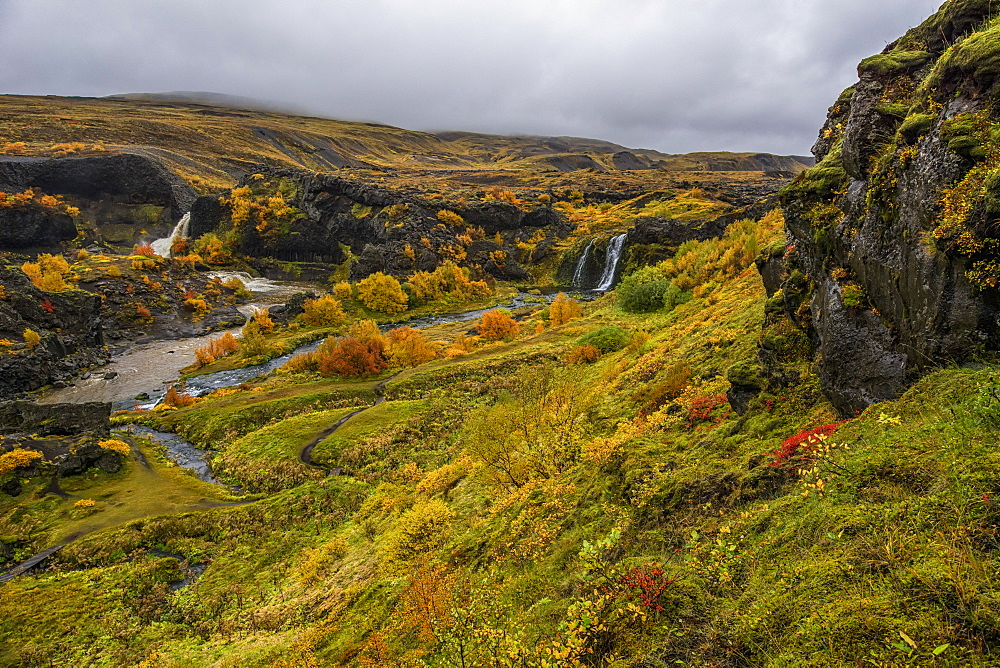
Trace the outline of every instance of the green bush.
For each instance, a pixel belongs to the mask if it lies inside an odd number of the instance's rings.
[[[622,350],[628,343],[631,336],[629,332],[617,326],[607,326],[590,333],[580,338],[577,343],[579,347],[591,345],[599,349],[602,354],[606,354]]]

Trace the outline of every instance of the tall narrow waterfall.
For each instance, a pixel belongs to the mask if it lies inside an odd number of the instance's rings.
[[[627,234],[622,234],[612,238],[607,247],[604,269],[598,285],[595,289],[604,292],[608,291],[614,286],[616,272],[622,253]]]
[[[592,238],[585,248],[583,253],[577,263],[572,280],[572,287],[582,288],[583,287],[582,283],[584,278],[585,267],[594,244],[595,240]]]
[[[175,240],[182,238],[187,237],[189,232],[190,212],[188,212],[179,220],[169,237],[153,241],[151,244],[155,253],[164,258],[169,258],[171,255],[171,248]]]

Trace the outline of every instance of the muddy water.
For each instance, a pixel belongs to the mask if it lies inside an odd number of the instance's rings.
[[[94,401],[111,402],[115,409],[129,409],[136,405],[147,408],[155,406],[170,384],[178,378],[179,370],[196,362],[195,350],[206,345],[209,339],[221,336],[223,331],[208,335],[176,340],[164,340],[135,345],[126,352],[113,358],[109,363],[91,371],[88,379],[77,379],[70,387],[53,390],[37,400],[42,404],[65,403],[80,403]],[[227,280],[234,277],[240,278],[254,295],[252,302],[238,308],[245,316],[250,317],[256,308],[264,308],[283,303],[294,293],[306,291],[322,291],[322,287],[317,284],[276,281],[253,277],[243,272],[215,272],[209,275]],[[254,372],[233,373],[231,379],[206,379],[198,383],[200,394],[220,387],[237,384],[272,371],[275,367]],[[227,331],[239,335],[241,327]]]

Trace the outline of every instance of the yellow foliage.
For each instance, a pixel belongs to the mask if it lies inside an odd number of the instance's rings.
[[[437,219],[453,227],[465,227],[465,221],[461,215],[449,210],[441,210],[436,214]]]
[[[131,448],[129,444],[123,441],[116,439],[109,439],[98,441],[98,444],[101,448],[113,451],[124,456],[129,456],[131,452]]]
[[[27,144],[24,142],[13,142],[5,144],[0,150],[0,153],[7,154],[23,154],[27,148]]]
[[[340,301],[330,294],[326,294],[316,299],[307,300],[304,304],[304,311],[301,317],[305,323],[315,326],[332,326],[340,324],[347,320]]]
[[[22,335],[29,350],[33,350],[41,342],[41,338],[40,334],[29,328],[25,328]]]
[[[396,529],[387,542],[386,551],[390,561],[406,561],[422,555],[441,544],[445,539],[448,525],[455,515],[442,500],[432,499],[417,504],[400,518]]]
[[[331,567],[347,553],[347,542],[342,536],[338,535],[319,546],[303,552],[300,560],[296,565],[296,573],[299,581],[305,584],[310,584],[323,579],[330,574]]]
[[[407,310],[408,297],[403,291],[398,280],[381,272],[377,272],[361,280],[358,284],[358,290],[359,298],[366,307],[373,310],[386,313],[395,313]]]
[[[269,309],[254,309],[253,321],[257,323],[263,333],[267,334],[271,333],[275,330],[276,326],[270,315]]]
[[[565,324],[582,315],[582,306],[577,300],[569,299],[565,293],[560,292],[551,304],[549,308],[549,319],[553,327]]]
[[[15,449],[0,456],[0,475],[4,475],[20,468],[29,466],[39,461],[43,457],[41,453],[33,450]]]
[[[353,295],[353,290],[351,284],[347,281],[340,281],[333,286],[333,293],[336,298],[341,301],[351,299]]]
[[[84,509],[93,507],[97,504],[95,501],[88,499],[79,499],[74,503],[74,507]]]

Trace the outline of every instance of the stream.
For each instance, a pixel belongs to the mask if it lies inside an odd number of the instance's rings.
[[[207,340],[220,336],[223,331],[203,336],[177,340],[155,341],[135,346],[65,388],[54,390],[38,400],[41,404],[78,403],[96,401],[111,402],[113,410],[152,409],[159,403],[169,386],[176,382],[180,369],[195,363],[195,349],[204,346]],[[293,351],[264,363],[243,368],[210,373],[188,379],[185,386],[191,396],[202,396],[218,389],[238,385],[265,376],[281,367],[296,354],[313,351],[322,343],[321,339],[298,347]],[[178,465],[193,470],[203,481],[224,485],[213,476],[209,461],[213,452],[200,449],[179,436],[137,425],[130,425],[127,429],[137,436],[149,438],[164,446],[168,457]],[[322,286],[300,282],[278,281],[252,277],[240,272],[215,272],[211,275],[224,279],[240,278],[254,295],[253,301],[240,309],[248,317],[258,308],[265,308],[283,303],[294,293],[306,291],[324,292]],[[401,322],[380,325],[383,331],[403,326],[421,329],[441,324],[472,322],[496,306],[464,312],[426,315]],[[551,301],[555,294],[540,296],[520,293],[502,307],[516,309]],[[311,452],[303,452],[302,461],[311,465]],[[238,336],[241,328],[227,330]]]

